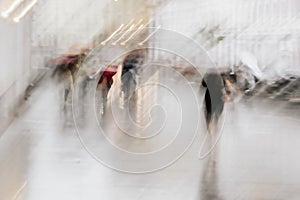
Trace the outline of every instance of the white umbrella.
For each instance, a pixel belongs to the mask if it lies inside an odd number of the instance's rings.
[[[251,53],[249,52],[243,52],[242,54],[241,52],[240,58],[242,63],[252,70],[252,71],[256,77],[261,78],[262,78],[263,74],[261,70],[259,69],[258,64],[257,58]]]

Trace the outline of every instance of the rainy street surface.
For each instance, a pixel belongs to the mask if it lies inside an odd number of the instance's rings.
[[[102,199],[117,200],[151,200],[155,199],[174,200],[202,200],[221,199],[225,200],[242,199],[300,199],[300,163],[298,159],[298,154],[300,146],[300,122],[299,105],[294,105],[272,100],[263,100],[259,98],[245,98],[236,103],[228,103],[223,119],[224,125],[221,130],[219,142],[208,155],[201,158],[199,151],[204,138],[200,136],[204,129],[202,121],[194,142],[187,152],[176,162],[168,167],[152,173],[133,174],[120,172],[105,166],[92,156],[82,144],[73,125],[65,125],[59,112],[59,106],[55,103],[58,99],[56,87],[49,84],[46,89],[38,89],[27,103],[11,125],[1,137],[0,142],[0,199],[37,200],[51,200],[55,199],[70,200]],[[122,133],[113,124],[112,114],[108,112],[101,123],[105,124],[106,129],[111,131],[118,144],[126,147],[127,140],[122,140]],[[144,151],[143,147],[152,149],[145,141],[134,145],[127,144],[131,150]],[[137,169],[144,163],[134,162],[132,169]],[[213,136],[207,140],[205,147],[214,142]],[[168,116],[168,107],[164,113]],[[184,91],[177,87],[179,93]],[[189,104],[187,98],[184,103]],[[118,160],[114,161],[118,167]],[[165,99],[168,103],[173,102]],[[121,159],[116,156],[114,159]]]

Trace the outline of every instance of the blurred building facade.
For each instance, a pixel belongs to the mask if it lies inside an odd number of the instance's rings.
[[[300,26],[299,8],[300,2],[296,0],[216,0],[192,0],[188,2],[178,0],[170,1],[166,6],[159,8],[156,12],[156,24],[183,34],[193,39],[201,44],[208,52],[218,67],[231,67],[239,64],[244,54],[250,54],[257,59],[256,62],[259,68],[271,75],[280,75],[283,73],[299,73],[300,67],[299,24]]]

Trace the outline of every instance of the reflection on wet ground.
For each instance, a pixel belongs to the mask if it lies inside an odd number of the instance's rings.
[[[178,199],[205,200],[220,199],[224,200],[241,199],[300,199],[300,163],[297,156],[300,149],[300,136],[299,132],[300,124],[299,106],[287,104],[280,102],[253,98],[245,99],[238,103],[231,103],[226,106],[226,114],[221,137],[213,152],[203,159],[199,161],[199,150],[202,143],[204,128],[200,127],[198,136],[189,150],[175,163],[169,167],[154,173],[138,175],[122,173],[110,169],[97,162],[86,150],[81,143],[73,126],[64,126],[59,111],[59,106],[55,103],[58,99],[55,87],[50,86],[46,89],[37,91],[0,140],[0,199],[45,200],[61,199],[65,200],[86,199],[132,200],[137,199],[147,200],[160,199]],[[114,130],[112,139],[117,137],[119,144],[126,146],[118,136],[118,130],[110,119],[112,113],[107,113],[102,122],[108,130]],[[216,135],[210,135],[204,148],[209,148],[216,140]],[[136,143],[130,150],[146,150]],[[170,110],[174,108],[169,102]],[[185,92],[178,87],[179,92]],[[161,101],[168,102],[168,98]]]

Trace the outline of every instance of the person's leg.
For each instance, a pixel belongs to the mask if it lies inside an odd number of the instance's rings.
[[[64,98],[64,102],[66,102],[70,91],[69,89],[65,88]]]
[[[211,130],[212,118],[212,114],[207,112],[206,115],[206,126],[208,131],[210,132]]]
[[[125,89],[123,89],[125,101],[127,101],[130,95],[129,96],[130,90],[130,72],[128,72],[124,75],[123,88]]]
[[[212,116],[212,104],[208,90],[205,95],[205,107],[206,121],[207,129],[210,133],[211,126]]]
[[[210,133],[211,127],[212,117],[212,113],[210,101],[205,101],[205,110],[206,126],[207,129]]]
[[[90,80],[88,76],[87,75],[84,79],[82,86],[83,87],[82,90],[82,97],[85,97],[87,93],[89,82]]]

